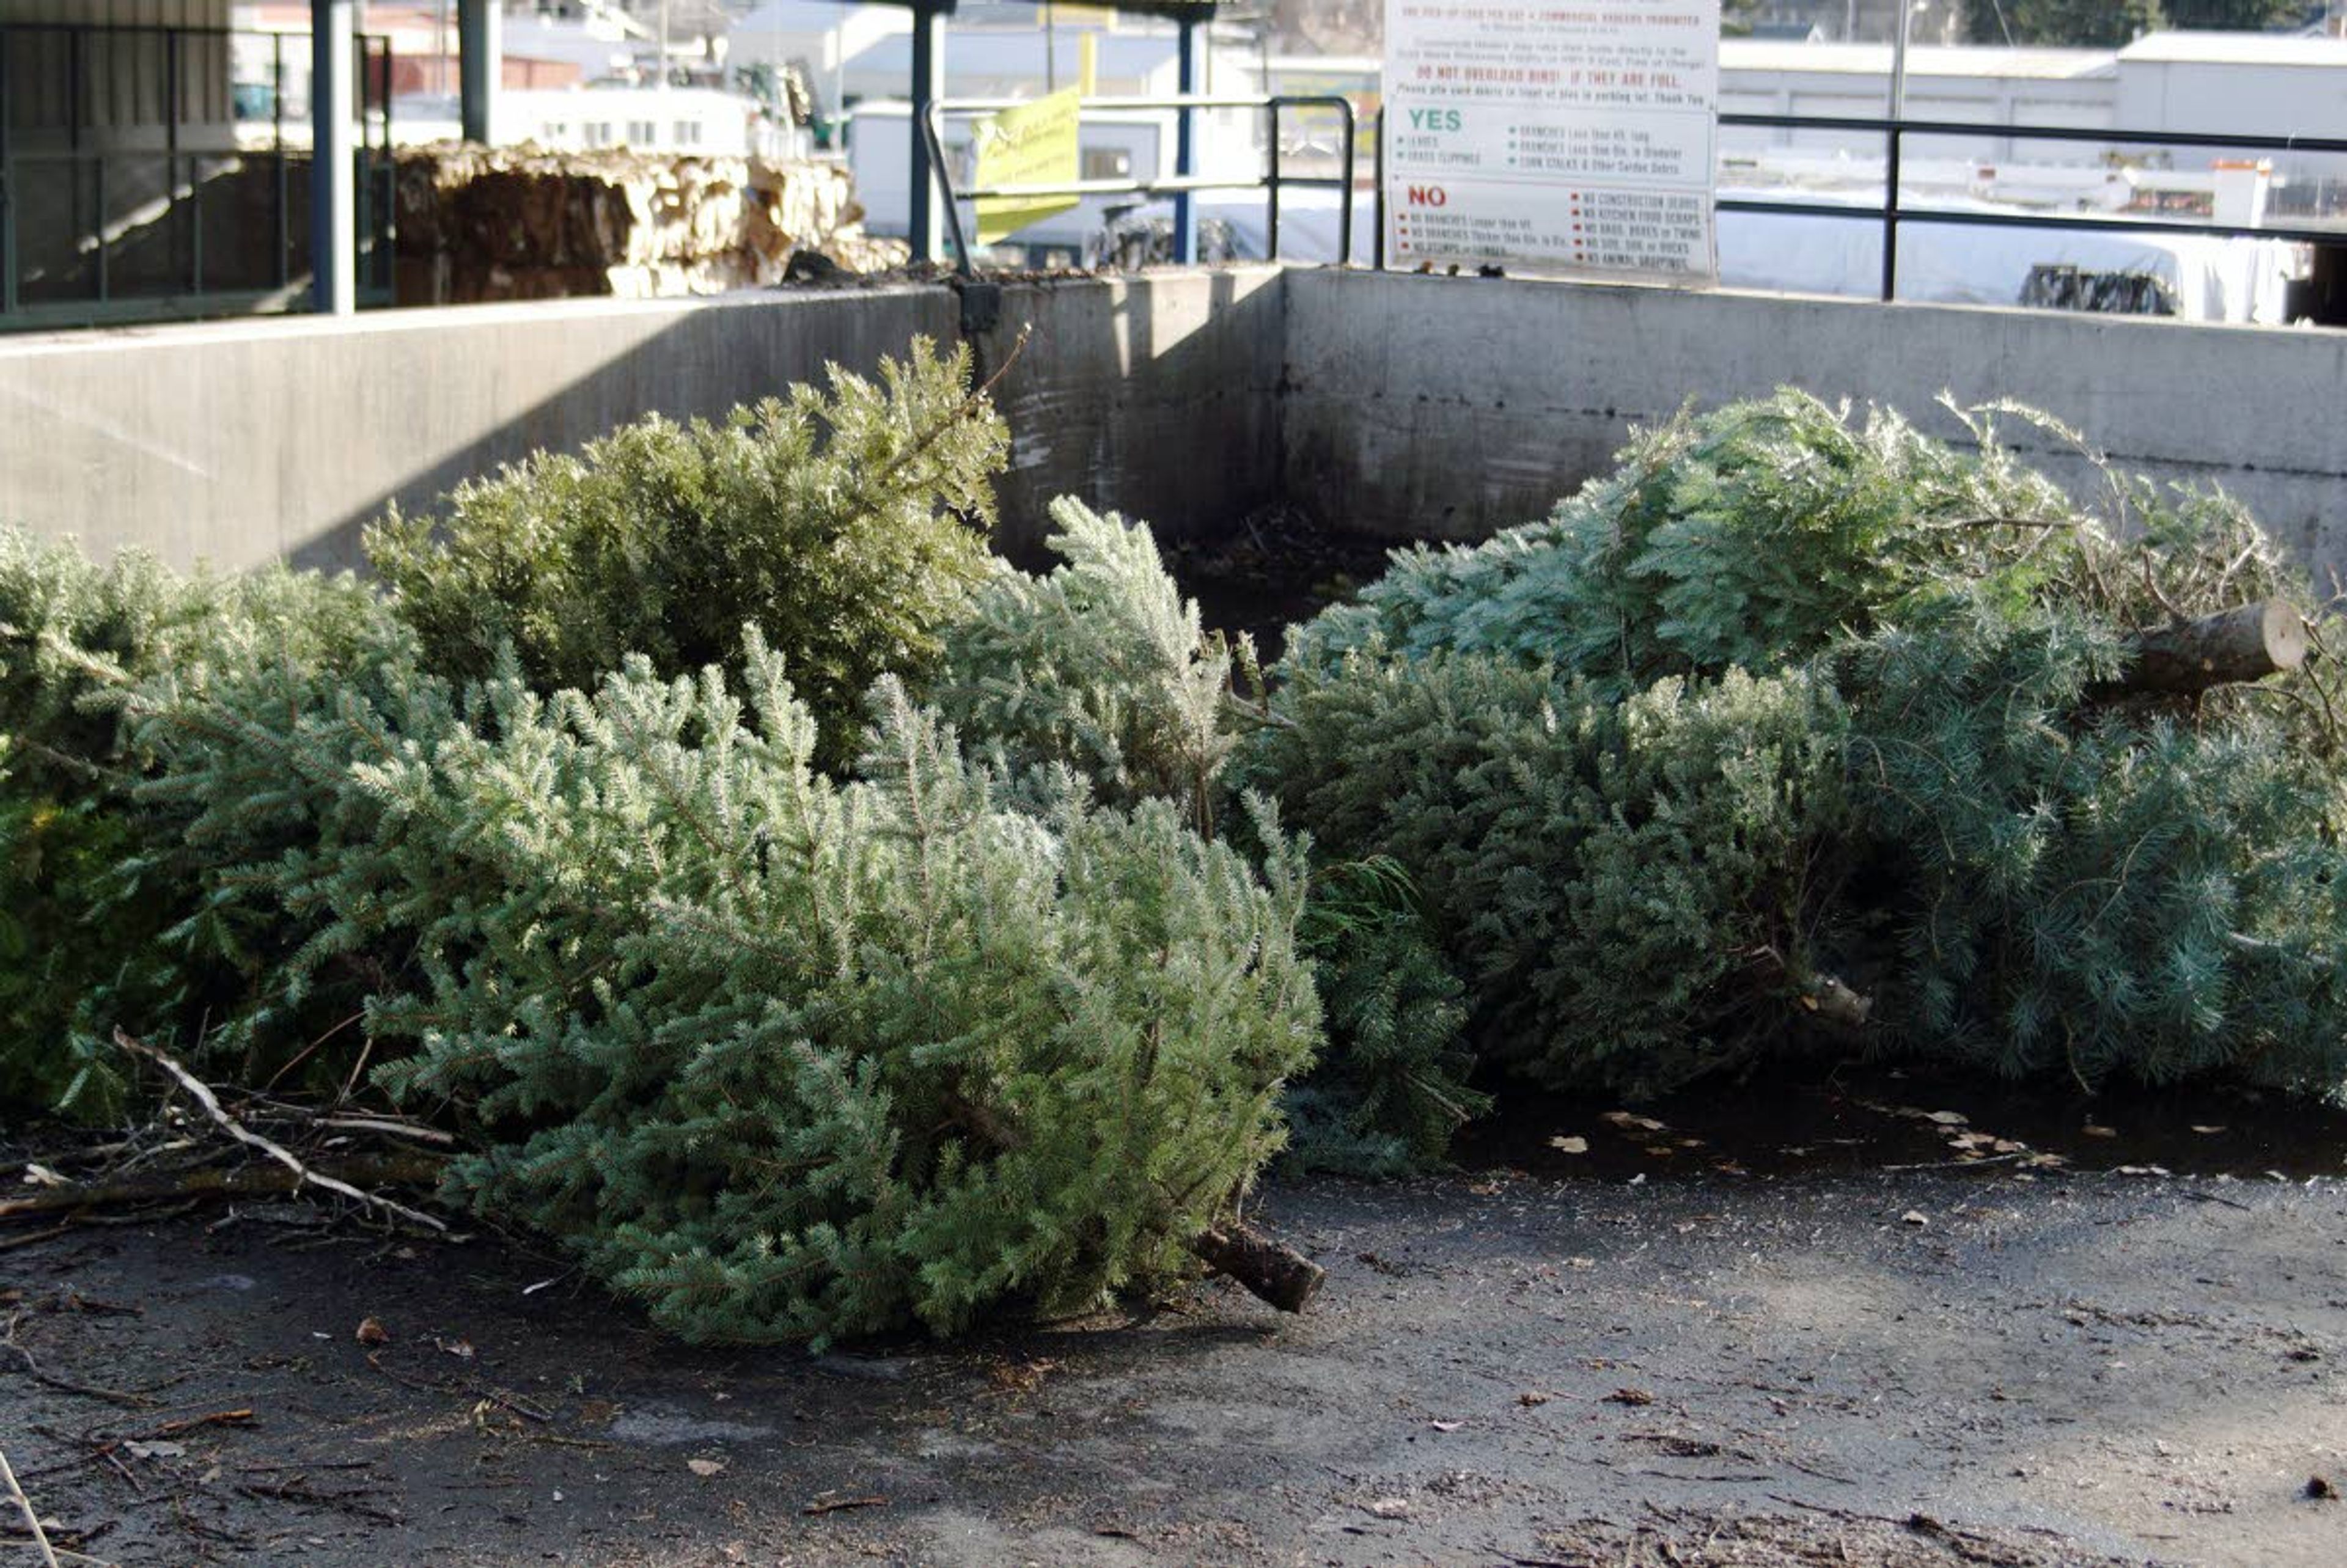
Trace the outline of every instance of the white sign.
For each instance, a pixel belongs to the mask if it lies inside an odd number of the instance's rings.
[[[1720,0],[1387,0],[1385,84],[1387,254],[1390,265],[1516,263],[1552,269],[1707,279],[1717,274],[1713,226]]]

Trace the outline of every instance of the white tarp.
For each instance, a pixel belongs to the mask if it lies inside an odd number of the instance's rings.
[[[2093,272],[2147,275],[2168,285],[2180,320],[2275,323],[2283,321],[2285,283],[2299,271],[2302,248],[2286,241],[2152,231],[2135,233],[2030,228],[1957,226],[1901,220],[1896,294],[1905,302],[2008,305],[2018,303],[2034,268],[2072,266]],[[1718,218],[1721,283],[1725,286],[1879,298],[1881,278],[1881,223],[1871,215],[1844,220],[1769,213],[1722,212]],[[1722,197],[1871,208],[1880,198],[1803,190],[1722,188]],[[1984,203],[1934,195],[1930,204],[1946,209],[2014,212]]]

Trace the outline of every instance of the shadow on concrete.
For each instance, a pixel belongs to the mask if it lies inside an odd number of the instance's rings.
[[[1042,555],[1048,502],[1062,494],[1151,519],[1170,538],[1227,525],[1276,493],[1280,459],[1271,392],[1279,372],[1277,276],[1218,273],[1129,281],[1077,280],[1010,285],[998,327],[969,337],[977,381],[1002,373],[993,396],[1013,433],[1010,470],[999,482],[999,548],[1029,565]],[[733,406],[784,393],[792,383],[825,380],[829,365],[866,375],[923,333],[948,348],[959,341],[957,296],[944,287],[798,295],[782,311],[769,295],[677,311],[661,325],[522,409],[496,410],[488,428],[386,482],[287,549],[295,565],[333,569],[362,566],[361,533],[389,508],[433,512],[456,486],[539,451],[573,451],[611,428],[657,412],[676,419],[719,418]],[[531,324],[521,319],[490,333],[497,354],[528,354]],[[464,306],[435,313],[458,319]]]

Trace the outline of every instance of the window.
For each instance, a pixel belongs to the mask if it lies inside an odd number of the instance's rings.
[[[1114,148],[1086,148],[1081,150],[1080,170],[1081,178],[1087,179],[1125,179],[1132,178],[1132,162],[1130,150]]]
[[[609,146],[612,140],[610,122],[584,122],[581,128],[583,145],[591,148]]]
[[[630,144],[639,147],[650,147],[655,140],[656,124],[651,121],[630,121],[629,127],[629,140]]]
[[[681,120],[674,123],[674,143],[679,146],[698,146],[702,142],[703,126],[698,120]]]

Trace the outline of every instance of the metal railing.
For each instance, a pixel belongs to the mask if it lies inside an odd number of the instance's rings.
[[[967,279],[975,276],[970,247],[958,207],[961,200],[1020,200],[1118,195],[1177,196],[1202,191],[1263,189],[1266,191],[1266,260],[1278,260],[1282,187],[1336,189],[1340,190],[1339,265],[1351,261],[1358,128],[1353,105],[1340,95],[1283,95],[1256,97],[1087,97],[1079,102],[1081,110],[1130,111],[1258,110],[1269,114],[1267,169],[1249,179],[1181,174],[1148,179],[1107,179],[958,190],[954,185],[940,127],[945,117],[972,118],[1031,105],[1032,100],[996,99],[938,100],[930,104],[919,130],[928,147],[929,169],[941,195],[959,274]],[[1342,118],[1342,176],[1302,176],[1285,173],[1280,138],[1281,113],[1286,109],[1333,110]]]
[[[302,118],[288,118],[289,87],[308,57],[309,36],[239,29],[123,25],[0,24],[0,330],[299,308],[307,261],[308,147]],[[394,56],[386,36],[357,36],[362,98],[353,155],[358,164],[363,302],[385,303],[392,296],[394,196],[390,97]]]
[[[2126,216],[2094,217],[2050,212],[1990,212],[1906,204],[1900,192],[1903,144],[1909,137],[1975,139],[1986,137],[2009,143],[2032,140],[2347,156],[2347,138],[2035,126],[1977,121],[1934,121],[1864,117],[1827,117],[1753,113],[1720,113],[1718,126],[1881,135],[1886,141],[1884,199],[1877,205],[1715,198],[1715,210],[1878,223],[1883,231],[1881,300],[1896,299],[1899,229],[1904,224],[2086,231],[2120,234],[2185,233],[2347,246],[2347,226],[2321,228],[2286,224],[2239,225],[2208,220]],[[1373,269],[1385,271],[1385,117],[1381,108],[1373,123],[1375,173]]]
[[[2332,244],[2347,243],[2347,229],[2229,224],[2210,220],[2026,212],[2004,213],[1906,205],[1900,191],[1903,144],[1911,137],[1976,138],[1988,135],[2005,141],[2061,141],[2104,145],[2198,148],[2242,152],[2288,152],[2347,155],[2347,138],[2258,136],[2236,133],[2158,132],[1891,118],[1726,113],[1717,116],[1721,126],[1881,135],[1885,139],[1884,200],[1875,207],[1739,199],[1717,199],[1716,210],[1879,222],[1882,229],[1881,301],[1896,299],[1899,231],[1902,223],[2133,233],[2192,233]]]

